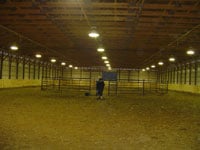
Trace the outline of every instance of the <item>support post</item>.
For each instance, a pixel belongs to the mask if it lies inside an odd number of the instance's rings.
[[[36,60],[34,60],[33,69],[33,77],[34,81],[36,77],[35,72],[36,74]]]
[[[91,88],[92,84],[92,69],[90,67],[90,73],[89,77],[90,79],[90,84],[89,91],[91,91],[92,86]]]
[[[195,69],[195,72],[194,79],[195,77],[194,81],[194,85],[197,85],[197,78],[198,66],[197,61],[195,61],[195,67],[194,65]]]
[[[189,67],[189,85],[191,85],[191,76],[192,70],[191,72],[192,68],[192,64],[190,62]]]
[[[166,89],[167,87],[166,91],[167,89],[167,94],[168,92],[168,81],[166,82],[167,86]]]
[[[11,74],[12,62],[12,57],[10,53],[9,55],[9,59],[8,57],[9,62],[9,66],[8,75],[8,79],[11,79]]]
[[[16,79],[18,79],[19,75],[19,55],[17,55],[16,58]]]
[[[49,77],[53,78],[53,68],[52,70],[53,67],[51,63],[49,66],[48,74],[48,78]]]
[[[170,83],[172,84],[173,83],[172,79],[173,73],[172,68],[170,68]]]
[[[23,62],[22,66],[23,64],[22,68],[23,66],[22,71],[22,78],[25,79],[25,67],[26,61],[24,56],[23,58]]]
[[[40,69],[41,71],[40,66],[40,62],[38,62],[38,79],[40,79]]]
[[[120,81],[121,77],[121,72],[119,68],[118,73],[118,78]]]
[[[176,70],[176,68],[174,66],[173,73],[173,84],[177,83],[175,81],[176,76],[175,78],[175,76],[176,72],[175,74]]]
[[[74,77],[73,76],[72,68],[70,68],[70,78]]]
[[[48,66],[48,64],[46,62],[45,69],[46,67],[45,72],[45,78],[47,78]],[[49,75],[49,77],[50,77],[50,76]]]
[[[31,59],[29,57],[28,64],[28,70],[29,68],[28,73],[28,79],[32,78],[30,77],[31,71]]]
[[[182,84],[182,80],[183,68],[181,64],[180,69],[180,84]]]
[[[0,79],[2,79],[3,73],[3,68],[4,56],[4,52],[5,51],[1,50],[0,63]]]
[[[63,79],[64,75],[64,67],[62,65],[61,72],[61,76]]]
[[[110,81],[108,81],[108,96],[110,96]]]
[[[143,80],[143,88],[142,95],[144,96],[145,89],[144,85],[145,87],[145,80]]]
[[[185,84],[186,84],[187,78],[187,66],[186,63],[184,68],[185,70],[184,83]]]
[[[179,66],[177,66],[176,73],[177,73],[176,76],[177,74],[176,79],[176,83],[179,84]]]
[[[61,89],[61,78],[59,76],[59,87],[58,88],[60,92]]]

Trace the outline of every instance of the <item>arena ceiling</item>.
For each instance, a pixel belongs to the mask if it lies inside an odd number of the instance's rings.
[[[190,48],[195,49],[197,56],[200,49],[200,0],[0,0],[0,46],[2,49],[9,50],[10,45],[15,43],[19,46],[19,50],[15,53],[32,57],[37,53],[42,53],[44,59],[48,59],[54,57],[58,60],[73,63],[78,66],[105,66],[101,58],[101,54],[96,51],[99,46],[103,46],[105,49],[104,55],[108,57],[112,67],[135,68],[141,68],[152,64],[156,64],[159,60],[163,60],[168,65],[168,59],[171,55],[175,56],[178,63],[187,60],[186,50]],[[88,34],[94,26],[100,35],[100,37],[95,39],[90,38]]]

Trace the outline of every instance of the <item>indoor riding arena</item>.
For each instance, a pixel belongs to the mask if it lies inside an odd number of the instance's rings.
[[[200,0],[195,0],[0,0],[0,150],[200,150]]]

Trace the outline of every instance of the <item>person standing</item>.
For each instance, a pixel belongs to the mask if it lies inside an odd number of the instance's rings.
[[[102,78],[98,78],[100,79],[96,82],[96,86],[97,94],[98,98],[96,99],[103,99],[103,92],[105,84]]]

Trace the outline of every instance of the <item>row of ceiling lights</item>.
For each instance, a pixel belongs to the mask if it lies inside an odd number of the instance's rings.
[[[111,66],[109,60],[108,62],[108,58],[104,55],[103,57],[102,55],[102,60],[104,60],[104,62],[106,65],[107,68],[108,66],[108,70],[111,70]],[[93,38],[96,38],[100,35],[96,32],[91,32],[90,34],[89,32],[89,36]],[[195,51],[191,49],[187,51],[186,54],[190,56],[191,56],[195,54]],[[147,71],[151,69],[149,68],[156,68],[156,65],[151,65],[151,67],[147,67],[142,69],[142,71]],[[10,46],[10,48],[11,50],[16,51],[19,49],[16,45],[14,45]],[[170,63],[171,62],[175,62],[176,58],[175,60],[175,56],[174,58],[173,56],[169,58]],[[104,52],[105,50],[105,49],[101,47],[102,48],[98,48],[97,51],[100,52]],[[163,61],[159,61],[158,64],[159,66],[163,66],[164,64],[164,62]],[[36,54],[35,57],[38,58],[42,58],[42,55],[40,54]],[[57,62],[56,61],[55,57],[54,59],[53,57],[50,61],[53,63]],[[66,66],[66,63],[65,62],[61,62],[62,67],[63,66]],[[72,68],[73,68],[73,64],[72,66],[71,64],[67,67]],[[74,67],[74,69],[78,69],[78,67]]]
[[[195,53],[196,52],[192,49],[190,49],[186,51],[186,54],[190,56],[194,55]],[[151,67],[147,67],[142,69],[142,71],[147,71],[151,69],[149,68],[156,68],[156,65],[151,65]],[[170,61],[168,62],[175,62],[176,61],[175,57],[171,56],[168,60]],[[159,61],[158,64],[159,66],[163,66],[164,64],[164,62],[163,61]]]
[[[101,58],[104,62],[106,66],[108,69],[108,70],[112,70],[110,63],[108,60],[108,57],[104,54]],[[89,37],[94,38],[98,38],[100,35],[99,34],[95,29],[95,27],[93,27],[92,30],[88,35]],[[105,52],[105,49],[102,47],[100,47],[96,50],[101,53]]]
[[[10,49],[14,51],[16,51],[20,48],[17,47],[19,46],[14,45],[10,46]],[[34,55],[36,56],[35,57],[39,59],[42,58],[42,55],[38,53]],[[71,64],[67,66],[70,68],[73,68],[77,70],[79,68],[75,66],[74,68],[72,64]],[[51,60],[49,60],[53,63],[56,63],[57,60],[55,58],[51,58]],[[61,62],[62,67],[63,66],[66,66],[66,63],[65,62]]]

